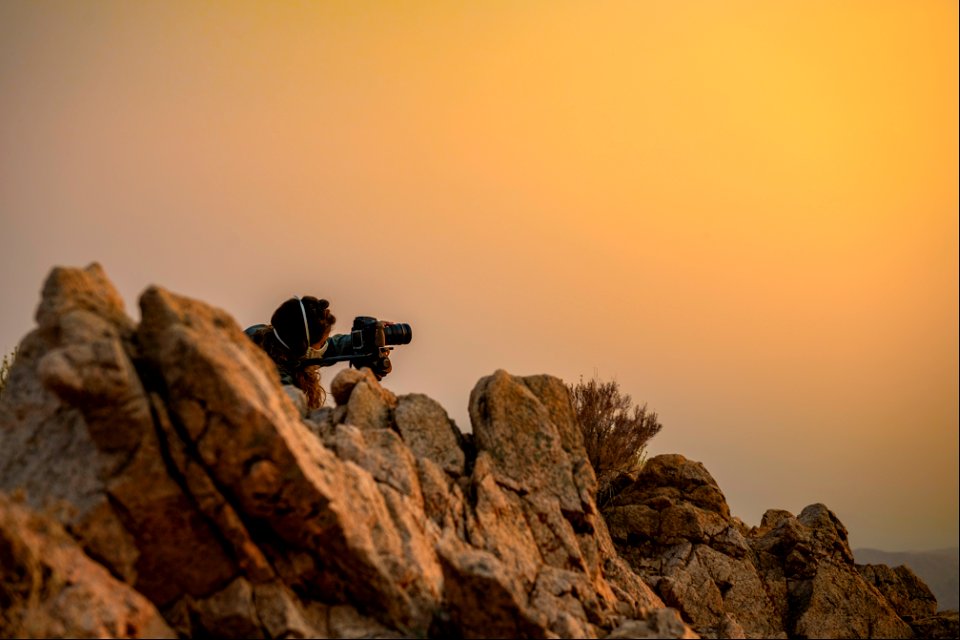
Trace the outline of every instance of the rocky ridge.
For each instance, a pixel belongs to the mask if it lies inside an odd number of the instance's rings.
[[[722,494],[703,466],[675,455],[653,458],[638,477],[623,477],[619,493],[601,515],[594,499],[596,484],[564,384],[549,376],[514,377],[501,370],[479,381],[470,397],[471,434],[462,434],[438,403],[420,394],[396,396],[365,371],[344,370],[330,384],[336,406],[307,414],[299,391],[279,386],[271,361],[247,339],[228,313],[152,286],[140,298],[141,322],[133,323],[100,266],[54,269],[44,286],[35,329],[24,340],[0,402],[0,600],[0,637],[437,637],[697,637],[764,637],[768,636],[907,637],[923,629],[952,630],[949,619],[936,616],[922,584],[897,569],[855,567],[842,524],[821,504],[797,516],[771,511],[754,530],[731,517]]]
[[[748,527],[731,515],[721,490],[703,465],[678,455],[664,455],[650,460],[639,474],[620,478],[618,495],[602,510],[619,553],[670,607],[674,607],[703,635],[713,637],[892,637],[949,637],[956,634],[956,614],[937,615],[937,602],[930,590],[907,566],[855,565],[844,526],[824,504],[809,505],[797,517],[784,510],[767,510],[759,527]]]

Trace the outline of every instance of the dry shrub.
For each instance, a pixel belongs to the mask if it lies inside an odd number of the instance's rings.
[[[602,382],[596,379],[584,382],[582,378],[576,385],[568,385],[583,437],[587,455],[596,473],[598,482],[597,499],[598,506],[603,506],[612,496],[612,483],[623,474],[639,471],[645,458],[646,443],[662,429],[656,413],[648,410],[647,405],[633,406],[631,396],[622,392],[617,381]]]

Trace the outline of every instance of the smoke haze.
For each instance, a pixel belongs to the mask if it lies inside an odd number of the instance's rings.
[[[755,525],[766,508],[800,509],[813,502],[827,503],[850,529],[853,545],[904,550],[955,546],[958,534],[958,21],[956,2],[672,2],[421,4],[136,2],[0,3],[0,345],[7,354],[31,327],[40,285],[52,266],[101,262],[137,317],[136,297],[151,282],[227,309],[242,326],[267,321],[276,305],[293,294],[327,297],[344,332],[355,314],[412,323],[415,340],[397,351],[387,387],[434,396],[467,429],[467,397],[476,380],[500,367],[516,374],[550,373],[572,382],[598,373],[659,412],[664,429],[651,443],[651,453],[677,452],[704,463],[725,490],[734,514]]]

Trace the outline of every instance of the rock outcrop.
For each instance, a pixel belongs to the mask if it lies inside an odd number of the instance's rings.
[[[0,495],[0,634],[4,637],[65,637],[82,638],[103,637],[172,638],[176,637],[152,603],[128,585],[112,576],[105,568],[89,558],[61,526],[50,518],[40,516],[10,498]]]
[[[909,623],[918,638],[960,638],[960,622],[957,610],[937,612],[938,602],[932,591],[908,566],[900,565],[892,568],[886,565],[867,564],[857,566],[857,570],[865,580],[879,591],[903,620]]]
[[[395,396],[368,371],[344,370],[329,385],[336,406],[309,412],[300,391],[280,385],[273,364],[223,311],[153,286],[141,296],[139,325],[125,315],[121,299],[99,266],[53,270],[44,287],[35,329],[23,341],[0,403],[0,637],[509,637],[735,637],[906,637],[914,633],[948,634],[957,619],[933,614],[935,606],[913,575],[881,566],[854,566],[842,524],[821,504],[798,515],[769,511],[760,527],[750,529],[731,516],[722,493],[703,466],[679,456],[654,457],[637,477],[623,477],[603,515],[595,503],[596,482],[564,383],[549,376],[515,377],[501,370],[479,381],[470,398],[471,433],[461,433],[438,403],[421,394]]]
[[[742,524],[731,517],[725,498],[711,476],[701,464],[687,460],[679,455],[657,456],[648,461],[635,481],[623,488],[608,504],[604,511],[614,540],[623,558],[652,585],[665,602],[679,610],[701,633],[716,637],[786,637],[777,605],[785,599],[771,597],[760,577]]]
[[[517,378],[500,371],[480,382],[470,402],[475,434],[464,437],[436,402],[417,394],[397,398],[366,371],[344,370],[330,386],[338,405],[305,416],[296,392],[280,387],[272,364],[225,312],[155,287],[142,294],[139,326],[124,314],[122,302],[97,264],[84,270],[55,268],[45,285],[34,331],[25,338],[0,404],[0,490],[20,492],[25,501],[4,524],[4,553],[61,560],[38,549],[61,547],[70,551],[69,564],[31,572],[91,586],[91,598],[111,599],[98,626],[23,626],[23,610],[40,611],[55,594],[36,585],[4,591],[2,635],[157,635],[244,637],[458,636],[463,637],[597,637],[638,625],[692,638],[692,631],[619,559],[593,498],[595,483],[562,381],[549,377]],[[21,521],[52,532],[49,540],[26,546],[6,530]]]
[[[883,565],[855,566],[845,527],[822,503],[808,506],[796,517],[783,510],[767,510],[759,527],[747,527],[731,514],[721,490],[703,466],[679,455],[662,455],[649,460],[637,477],[621,478],[619,492],[603,510],[621,557],[654,588],[667,605],[677,608],[686,620],[705,637],[733,638],[812,637],[927,637],[926,628],[949,623],[949,615],[936,622],[936,602],[929,590],[905,566],[892,569]]]

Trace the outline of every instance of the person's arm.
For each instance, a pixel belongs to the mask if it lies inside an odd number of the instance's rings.
[[[323,357],[334,357],[352,354],[352,339],[350,334],[337,334],[329,337],[327,341],[327,347]]]
[[[329,337],[327,341],[327,347],[324,353],[324,358],[329,358],[353,354],[353,343],[351,334],[340,334]],[[390,373],[392,369],[389,359],[371,358],[366,361],[353,362],[352,366],[359,368],[365,367],[370,368],[378,380]]]
[[[297,384],[293,372],[287,368],[279,365],[277,365],[277,370],[279,375],[280,381],[282,385],[290,385],[297,386]]]
[[[262,324],[258,324],[247,328],[244,332],[251,341],[266,352],[263,344],[264,338],[267,334],[268,325]],[[281,384],[286,385],[296,385],[294,372],[286,366],[282,365],[271,358],[277,371]]]

